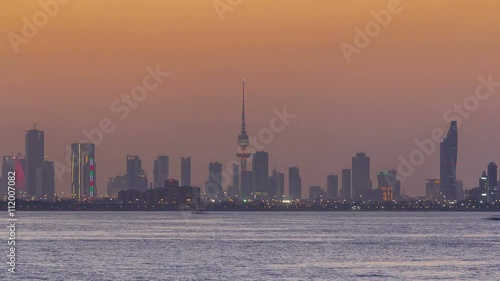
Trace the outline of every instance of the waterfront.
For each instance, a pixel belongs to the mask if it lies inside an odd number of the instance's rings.
[[[15,280],[258,280],[499,280],[500,222],[485,220],[496,213],[428,212],[213,212],[197,215],[190,212],[20,212],[18,216],[17,246],[18,272]],[[1,235],[7,237],[5,229]],[[7,242],[3,249],[7,253]]]

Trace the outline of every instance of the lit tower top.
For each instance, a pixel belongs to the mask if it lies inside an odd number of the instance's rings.
[[[237,157],[240,158],[241,162],[241,171],[246,171],[246,159],[250,157],[252,155],[244,150],[249,146],[249,137],[246,131],[245,114],[245,81],[243,78],[243,90],[242,97],[243,95],[242,104],[242,117],[241,132],[239,136],[238,137],[238,145],[240,149],[238,153],[237,152]]]

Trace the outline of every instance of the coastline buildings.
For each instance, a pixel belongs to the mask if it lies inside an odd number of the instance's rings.
[[[343,169],[342,172],[342,184],[341,197],[346,200],[351,200],[352,196],[351,191],[351,170],[349,169]]]
[[[26,131],[25,142],[25,166],[26,184],[27,194],[32,197],[37,197],[42,195],[43,172],[44,158],[45,153],[44,148],[44,132],[37,129],[35,124],[33,129]]]
[[[488,202],[493,202],[499,199],[498,194],[498,181],[497,168],[498,168],[495,162],[490,162],[487,168],[488,172],[487,177],[488,175]]]
[[[456,171],[458,148],[458,130],[456,121],[452,121],[449,130],[447,134],[443,140],[440,144],[440,173],[441,199],[446,200],[458,200],[457,192],[456,181],[457,178]]]
[[[95,146],[94,144],[88,143],[73,143],[71,146],[71,194],[73,198],[81,199],[82,198],[93,198],[97,197],[96,180]]]
[[[320,200],[325,199],[325,194],[321,187],[322,186],[310,186],[309,189],[309,200]]]
[[[425,186],[426,194],[426,199],[428,200],[435,201],[439,200],[440,192],[441,189],[440,184],[440,180],[438,179],[427,179],[426,182],[426,188]]]
[[[155,161],[154,159],[154,184],[153,182],[154,187],[163,187],[165,183],[169,178],[169,157],[165,155],[159,155]]]
[[[249,135],[247,134],[246,127],[245,102],[245,81],[243,78],[242,83],[242,108],[241,125],[241,129],[240,133],[238,137],[238,151],[236,155],[240,161],[240,172],[241,174],[239,178],[240,179],[241,195],[242,199],[246,200],[251,198],[253,182],[252,181],[253,176],[251,172],[247,171],[247,159],[252,155],[246,150],[249,145]]]
[[[218,162],[210,162],[209,165],[209,177],[205,184],[205,192],[208,198],[213,199],[218,198],[222,198],[223,196],[222,177],[222,164]]]
[[[370,179],[370,158],[366,156],[366,154],[362,152],[356,154],[356,156],[352,158],[352,196],[354,201],[366,201],[370,199],[372,187],[372,183]]]
[[[190,186],[191,184],[191,157],[181,157],[181,186]]]
[[[339,183],[338,176],[333,174],[327,177],[327,192],[326,199],[335,199],[338,197],[339,189]]]
[[[280,172],[278,172],[276,168],[272,171],[272,175],[269,179],[269,185],[270,191],[269,189],[270,195],[271,197],[268,199],[276,199],[280,200],[283,199],[284,195],[284,174]]]
[[[127,158],[127,189],[132,189],[140,191],[148,190],[148,181],[147,176],[142,168],[142,164],[141,160],[139,156],[133,155],[128,155]]]
[[[377,173],[378,191],[379,195],[377,199],[384,201],[391,201],[397,199],[401,197],[401,182],[397,178],[397,174],[396,170],[388,170],[390,171],[385,171]]]
[[[302,187],[301,189],[302,181],[300,176],[300,172],[298,167],[290,167],[289,170],[289,182],[288,180],[289,186],[289,197],[293,200],[301,199],[302,197],[301,192],[302,194]]]
[[[107,195],[111,197],[117,197],[119,192],[123,190],[127,190],[128,186],[127,185],[127,176],[125,175],[120,175],[118,176],[109,178],[109,180],[107,184]]]
[[[269,169],[269,156],[267,152],[263,151],[258,151],[253,155],[252,162],[252,170],[254,179],[253,180],[254,187],[253,188],[253,192],[256,199],[268,199],[270,195],[270,191],[268,187]]]

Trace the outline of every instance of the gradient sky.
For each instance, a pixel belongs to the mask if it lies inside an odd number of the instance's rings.
[[[399,154],[406,158],[416,147],[413,140],[428,138],[434,128],[449,128],[442,116],[445,111],[474,93],[480,75],[491,74],[500,82],[500,31],[499,2],[495,0],[438,0],[402,1],[403,8],[369,45],[348,64],[339,48],[341,42],[353,43],[354,29],[374,20],[369,11],[386,9],[388,1],[370,0],[347,1],[343,0],[246,0],[225,15],[222,22],[214,9],[213,0],[74,0],[60,7],[59,13],[15,54],[7,38],[9,32],[21,33],[22,17],[30,18],[41,9],[35,0],[4,0],[0,16],[0,87],[3,97],[0,106],[0,154],[7,155],[14,151],[24,152],[24,132],[34,120],[46,134],[46,153],[49,159],[64,163],[66,145],[84,139],[81,130],[97,128],[98,121],[106,117],[115,121],[116,128],[97,148],[98,188],[105,192],[107,178],[125,172],[127,154],[139,154],[151,181],[153,160],[160,152],[170,155],[171,176],[180,177],[180,156],[191,156],[193,160],[193,183],[201,187],[207,178],[209,160],[225,163],[234,158],[240,123],[241,78],[247,79],[249,134],[255,134],[270,123],[273,108],[286,108],[298,117],[266,147],[270,157],[287,176],[289,166],[296,165],[301,168],[304,196],[311,184],[325,187],[327,175],[351,167],[351,158],[357,151],[365,151],[371,158],[373,183],[377,171],[397,168]],[[464,179],[466,188],[476,186],[480,175],[490,161],[500,162],[500,133],[498,129],[500,94],[500,88],[464,121],[459,130],[459,151],[458,178]],[[127,119],[121,121],[110,109],[111,102],[141,83],[147,65],[158,65],[171,75],[134,110]],[[428,158],[402,186],[407,194],[424,195],[424,179],[439,177],[439,152]],[[67,174],[64,181],[56,183],[58,192],[71,190]]]

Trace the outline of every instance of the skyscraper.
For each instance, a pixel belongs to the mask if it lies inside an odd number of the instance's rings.
[[[377,173],[378,189],[382,196],[382,200],[386,201],[391,200],[398,199],[401,195],[401,182],[397,178],[397,174],[396,170],[388,170],[390,171],[385,171]]]
[[[342,192],[342,197],[347,200],[351,200],[352,199],[351,188],[351,170],[349,169],[343,169],[342,172],[342,189],[341,194]]]
[[[155,161],[154,162],[154,186],[155,188],[160,187],[164,187],[165,183],[169,178],[169,157],[165,155],[159,155]]]
[[[488,177],[486,173],[486,171],[483,171],[481,176],[479,179],[479,194],[480,198],[479,199],[483,202],[487,202],[488,200]]]
[[[96,174],[95,151],[95,145],[91,143],[73,143],[71,146],[71,193],[73,198],[92,198],[97,197],[96,182]]]
[[[452,120],[449,130],[447,134],[443,140],[440,145],[440,175],[441,195],[441,199],[446,200],[457,200],[456,181],[457,177],[456,172],[457,159],[458,147],[458,135],[457,122]]]
[[[240,195],[240,172],[239,167],[237,164],[233,163],[232,170],[233,171],[232,178],[233,176],[232,183],[232,191],[230,195],[229,196],[233,198],[235,197],[239,197]]]
[[[309,199],[312,200],[318,200],[325,199],[324,196],[324,192],[321,187],[322,186],[310,186],[309,189]]]
[[[208,197],[213,199],[216,198],[222,198],[223,196],[222,177],[222,164],[218,162],[210,162],[209,165],[209,178],[205,186],[205,192]]]
[[[181,157],[181,186],[191,186],[191,157]]]
[[[26,131],[25,146],[25,166],[26,184],[27,194],[30,196],[35,197],[42,194],[42,175],[45,151],[44,150],[44,131],[39,131],[36,127],[36,123],[34,128],[30,130]]]
[[[289,170],[289,197],[294,200],[297,199],[301,199],[302,197],[301,192],[302,194],[301,182],[302,184],[301,180],[299,168],[295,167],[290,167]]]
[[[356,153],[356,156],[352,158],[352,192],[354,201],[366,201],[370,199],[370,195],[372,187],[372,184],[370,180],[370,158],[364,153]]]
[[[327,195],[326,199],[336,199],[339,195],[339,190],[338,186],[339,182],[338,177],[337,175],[332,174],[327,177]]]
[[[128,189],[133,189],[141,191],[144,191],[148,189],[148,181],[147,176],[142,168],[142,164],[141,160],[139,156],[131,155],[127,155],[127,183]]]
[[[426,182],[426,199],[428,200],[435,201],[439,199],[440,184],[440,180],[438,179],[427,179]]]
[[[253,167],[253,171],[254,181],[253,179],[254,186],[253,191],[257,197],[267,198],[269,195],[268,184],[267,184],[269,176],[269,156],[267,152],[263,151],[257,151],[253,156],[252,163]]]
[[[241,185],[241,199],[243,200],[252,199],[252,193],[253,179],[253,175],[252,171],[241,171],[241,175],[240,179]]]
[[[54,162],[50,161],[44,161],[44,163],[42,169],[42,192],[40,197],[50,200],[54,199],[55,191],[55,166]]]
[[[270,178],[269,179],[269,184],[270,186],[269,191],[270,195],[269,199],[275,199],[279,200],[283,199],[284,195],[284,174],[274,169]]]
[[[498,182],[497,167],[496,163],[492,162],[490,162],[488,166],[488,194],[489,196],[488,200],[489,202],[493,202],[498,199]]]

